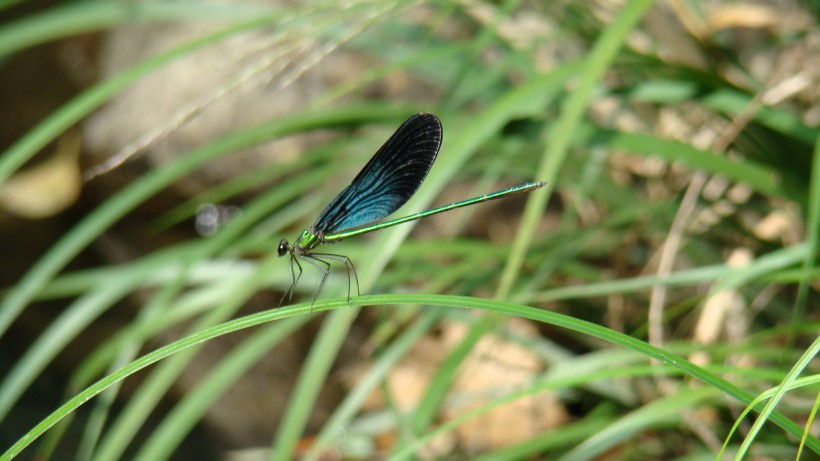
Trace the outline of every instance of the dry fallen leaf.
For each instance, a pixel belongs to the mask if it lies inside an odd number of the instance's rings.
[[[441,416],[442,420],[450,420],[512,392],[526,388],[542,373],[542,364],[538,357],[524,346],[493,334],[488,334],[483,337],[460,367],[456,380],[447,397]],[[540,392],[534,395],[519,398],[477,417],[431,441],[418,455],[424,458],[441,458],[457,446],[470,454],[509,446],[541,435],[566,421],[568,414],[556,395],[549,392]],[[442,333],[437,337],[425,337],[404,360],[390,372],[388,380],[392,403],[402,410],[409,411],[416,407],[441,363],[463,340],[468,333],[470,326],[459,321],[442,324]],[[538,334],[531,324],[522,320],[509,320],[507,327],[522,337],[532,337]],[[369,400],[364,409],[375,411],[384,407],[383,396],[377,392]],[[364,376],[364,368],[349,373],[348,383],[357,380],[356,376]]]
[[[744,325],[748,322],[745,318],[746,312],[746,302],[737,289],[725,289],[711,293],[706,299],[694,330],[693,341],[699,344],[713,344],[733,326]],[[727,266],[736,268],[748,266],[753,260],[754,256],[751,250],[747,248],[738,248],[731,253],[726,262]],[[697,352],[690,355],[689,360],[698,365],[705,365],[711,362],[709,355],[704,352]],[[730,338],[729,339],[737,342],[740,338]]]
[[[713,12],[710,16],[708,22],[709,29],[713,31],[735,27],[762,28],[773,27],[782,22],[783,18],[775,9],[767,6],[747,3],[734,4],[724,5]]]
[[[470,411],[483,406],[504,395],[528,388],[542,371],[541,361],[531,350],[520,344],[488,333],[482,338],[462,365],[443,414],[444,420],[450,420]],[[468,421],[455,429],[460,444],[469,454],[498,449],[520,443],[546,433],[565,422],[568,417],[565,409],[554,392],[541,392],[516,399]],[[456,347],[468,333],[468,326],[462,323],[448,325],[445,335],[445,340],[449,347]],[[521,337],[534,337],[538,333],[530,322],[518,319],[510,319],[507,326],[509,330],[514,330]]]
[[[80,169],[78,163],[79,139],[78,135],[68,135],[60,140],[58,150],[52,157],[41,163],[18,173],[9,178],[6,182],[0,185],[0,207],[9,212],[18,216],[30,219],[41,219],[54,215],[68,207],[76,201],[80,193],[82,184]]]
[[[789,233],[794,231],[799,225],[796,221],[793,216],[786,212],[781,210],[776,210],[770,213],[755,225],[753,229],[754,235],[761,240],[772,241],[776,241],[780,240]]]

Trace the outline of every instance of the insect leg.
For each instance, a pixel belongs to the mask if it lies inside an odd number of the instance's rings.
[[[298,260],[298,257],[294,253],[290,253],[290,257],[292,276],[292,284],[283,296],[281,300],[279,305],[281,306],[285,298],[288,298],[288,302],[291,302],[293,293],[301,276],[303,272],[302,267]],[[294,267],[294,263],[299,270],[298,276],[297,277]]]
[[[330,263],[320,258],[324,254],[318,254],[313,253],[301,255],[305,261],[309,263],[323,272],[323,276],[317,291],[315,292],[311,306],[312,307],[319,295],[322,290],[325,283],[329,275],[330,269]]]
[[[311,256],[319,256],[325,258],[331,259],[345,264],[347,270],[348,280],[348,293],[347,297],[348,303],[350,303],[351,281],[350,273],[352,269],[356,284],[357,288],[357,296],[361,296],[360,291],[358,276],[355,267],[352,262],[347,256],[343,255],[323,253],[312,253]]]

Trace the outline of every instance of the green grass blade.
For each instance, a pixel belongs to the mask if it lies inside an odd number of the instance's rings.
[[[365,400],[376,387],[387,375],[398,362],[417,341],[432,328],[441,317],[441,312],[425,311],[419,319],[415,321],[390,344],[377,359],[366,375],[358,382],[356,387],[349,393],[324,425],[322,430],[317,436],[311,449],[305,456],[305,460],[317,460],[321,455],[321,451],[333,443],[332,439],[344,433],[344,429],[349,426],[353,418]]]
[[[335,310],[325,318],[314,343],[311,348],[302,371],[295,385],[293,394],[273,443],[270,460],[289,460],[294,458],[294,449],[302,435],[317,396],[349,330],[351,324],[358,314],[360,308]]]
[[[189,362],[202,348],[198,346],[190,348],[172,357],[151,374],[133,396],[124,410],[108,431],[94,454],[94,459],[99,461],[120,459],[126,448],[134,439],[135,435],[149,414],[156,406],[160,399]],[[230,296],[221,300],[220,304],[197,321],[188,330],[194,332],[205,330],[218,322],[222,322],[247,302],[250,297],[263,285],[278,262],[278,257],[274,254],[267,257],[260,263],[259,270],[250,277],[236,277],[223,282],[228,285],[233,285]]]
[[[126,279],[122,278],[115,283],[101,287],[79,298],[59,316],[50,325],[29,348],[12,369],[4,376],[0,385],[0,419],[3,419],[25,390],[54,358],[64,349],[69,342],[82,333],[89,324],[117,301],[133,290],[139,279]]]
[[[169,184],[209,161],[251,145],[281,136],[372,117],[373,108],[358,110],[347,109],[304,115],[291,114],[285,119],[277,120],[243,132],[226,136],[169,163],[164,168],[151,171],[110,198],[82,220],[70,231],[51,247],[9,292],[0,305],[0,336],[24,307],[49,280],[86,246],[111,225],[139,204]]]
[[[571,141],[583,117],[584,112],[589,104],[594,90],[606,70],[610,66],[622,45],[648,9],[654,2],[650,0],[631,0],[625,4],[613,22],[601,33],[580,70],[580,80],[577,86],[569,95],[562,106],[560,118],[551,130],[550,141],[540,164],[537,168],[535,178],[547,182],[546,186],[530,195],[509,257],[503,270],[495,296],[498,299],[505,299],[510,293],[524,260],[525,253],[531,244],[537,224],[555,187],[558,175],[566,159]]]
[[[173,451],[219,396],[223,393],[252,366],[280,342],[306,323],[311,318],[308,316],[290,318],[266,326],[245,340],[220,361],[193,391],[186,394],[156,429],[133,457],[134,461],[156,461],[168,459]]]
[[[119,25],[141,22],[194,21],[200,20],[227,21],[245,21],[256,20],[261,16],[275,17],[270,9],[257,6],[241,5],[224,5],[208,2],[158,2],[154,1],[135,3],[103,1],[71,2],[14,22],[0,29],[0,56],[60,38],[101,30]]]
[[[7,461],[12,459],[47,430],[81,405],[115,383],[159,361],[216,337],[276,320],[332,309],[344,309],[367,305],[422,304],[446,307],[479,309],[500,314],[522,317],[575,331],[641,353],[702,382],[728,396],[744,404],[752,403],[753,398],[736,386],[680,357],[652,346],[642,341],[604,327],[564,315],[539,309],[502,302],[476,298],[438,295],[376,295],[353,298],[348,305],[346,298],[319,301],[312,307],[307,303],[262,312],[226,322],[192,334],[146,355],[88,387],[38,424],[0,456],[0,461]],[[769,419],[797,438],[802,435],[802,429],[783,415],[775,411]],[[806,446],[816,453],[820,453],[820,441],[810,435],[806,440]]]
[[[772,397],[780,392],[783,386],[779,385],[773,389],[766,390],[756,397],[746,407],[736,419],[723,444],[715,459],[718,461],[722,460],[724,454],[727,450],[732,436],[737,430],[742,422],[755,406],[767,400],[771,401]],[[820,384],[820,376],[816,375],[797,379],[790,383],[786,390],[792,390],[808,386]],[[745,453],[749,450],[741,447],[737,450],[735,459],[742,459],[741,452]],[[750,431],[744,441],[754,439],[754,435]],[[801,446],[809,434],[804,432],[803,437],[801,437]]]
[[[2,183],[24,163],[59,135],[138,79],[165,65],[204,47],[239,33],[253,29],[271,19],[263,18],[224,29],[150,58],[118,74],[95,85],[74,98],[51,114],[34,128],[19,139],[0,156],[0,183]]]
[[[817,256],[820,252],[820,135],[815,139],[815,146],[812,164],[812,172],[809,190],[806,239],[807,249],[802,269],[803,273],[799,284],[793,325],[798,325],[804,323],[804,314],[807,305],[812,275],[818,264]],[[810,428],[820,405],[820,391],[807,421],[805,431],[801,440],[798,455],[798,460],[804,448],[805,441],[809,435]],[[796,364],[790,372],[789,376],[781,382],[778,394],[775,398],[779,400],[785,391],[784,387],[791,384],[789,379],[797,379],[798,374],[791,373],[799,369]],[[816,346],[820,343],[820,337],[811,345],[815,352],[812,357],[816,356],[817,350]],[[810,355],[808,350],[804,357]],[[791,334],[790,340],[794,337],[794,333]]]
[[[642,406],[638,409],[620,419],[581,443],[559,459],[559,461],[587,461],[597,459],[607,451],[641,431],[653,427],[674,425],[675,428],[680,426],[680,416],[682,412],[714,400],[719,394],[716,388],[696,388],[681,390],[670,396],[661,398]]]
[[[690,145],[645,134],[607,132],[600,129],[595,135],[598,139],[592,141],[612,150],[622,149],[634,154],[660,157],[666,160],[684,163],[694,168],[713,174],[725,176],[729,180],[745,183],[757,191],[771,196],[788,197],[780,183],[780,179],[773,175],[769,167],[759,165],[747,159],[739,160],[732,159],[720,154],[698,149]]]

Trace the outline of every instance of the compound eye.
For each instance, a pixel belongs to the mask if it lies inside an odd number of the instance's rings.
[[[289,245],[288,240],[284,239],[280,241],[278,248],[278,256],[284,256],[288,251]]]

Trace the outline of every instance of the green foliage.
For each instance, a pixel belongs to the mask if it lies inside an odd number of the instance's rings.
[[[18,139],[0,155],[0,184],[9,179],[48,144],[141,79],[196,52],[242,34],[275,32],[286,39],[309,34],[317,48],[344,48],[368,58],[368,68],[333,85],[298,110],[215,138],[137,177],[81,216],[0,298],[0,337],[13,335],[22,314],[44,300],[65,305],[8,370],[0,370],[0,421],[13,427],[22,396],[87,328],[126,302],[139,304],[137,316],[108,335],[79,362],[60,366],[71,371],[62,405],[0,449],[0,461],[22,456],[56,460],[68,432],[82,432],[73,458],[98,460],[187,458],[180,445],[226,391],[282,343],[303,332],[308,321],[321,322],[283,409],[268,450],[270,459],[319,459],[330,449],[352,459],[420,459],[436,438],[452,436],[466,424],[520,399],[553,392],[571,412],[571,421],[522,441],[476,453],[459,446],[437,456],[453,459],[758,459],[807,459],[820,454],[820,440],[809,430],[818,410],[820,305],[820,135],[804,121],[800,102],[771,103],[763,96],[770,87],[713,43],[689,42],[710,65],[682,65],[645,43],[650,0],[632,0],[606,11],[552,2],[534,6],[524,2],[480,3],[480,11],[458,3],[355,2],[343,8],[332,2],[274,7],[192,2],[70,2],[0,25],[0,64],[38,44],[136,23],[209,24],[211,32],[139,63],[84,90]],[[548,185],[520,201],[455,212],[422,238],[412,233],[414,222],[333,246],[355,262],[362,293],[385,293],[346,298],[347,273],[335,267],[320,301],[239,314],[259,293],[282,292],[291,282],[290,265],[276,256],[276,242],[308,225],[405,116],[420,111],[437,113],[444,122],[444,147],[426,182],[401,213],[421,211],[455,189],[456,200],[496,189],[491,186],[539,179]],[[206,202],[243,201],[242,212],[214,235],[166,245],[125,263],[72,271],[67,265],[124,218],[174,183],[239,150],[286,137],[325,130],[337,138],[265,169],[253,170],[161,211],[139,235],[167,236]],[[442,415],[479,344],[500,339],[533,354],[542,365],[525,385],[480,399],[480,404],[450,419]],[[306,451],[300,448],[320,394],[358,323],[372,327],[365,370],[323,422]],[[453,323],[467,331],[455,347],[443,350],[413,409],[401,408],[389,384],[392,375],[420,344]],[[705,306],[723,294],[742,304],[743,337],[693,339]],[[240,338],[179,400],[169,398],[174,385],[207,345],[225,335]],[[367,89],[398,74],[431,91],[428,100],[375,100]],[[792,209],[793,237],[763,238],[748,220]],[[317,280],[308,266],[296,295],[310,300]],[[510,319],[525,319],[540,332],[533,338],[507,326]],[[729,184],[716,198],[700,193],[710,181]],[[374,390],[385,394],[379,412],[365,407]],[[752,255],[744,265],[726,264],[736,249]],[[668,116],[686,128],[672,135],[660,125]],[[727,199],[729,186],[748,189],[747,200]],[[396,441],[388,448],[378,447],[375,440],[388,432]],[[535,18],[538,33],[529,36],[523,17]],[[709,412],[713,419],[696,426],[697,412]],[[664,247],[677,257],[666,272]],[[716,218],[702,223],[694,209]],[[0,10],[16,8],[12,0],[0,3]],[[706,363],[689,362],[697,355],[710,357]],[[124,398],[122,385],[135,387]]]

